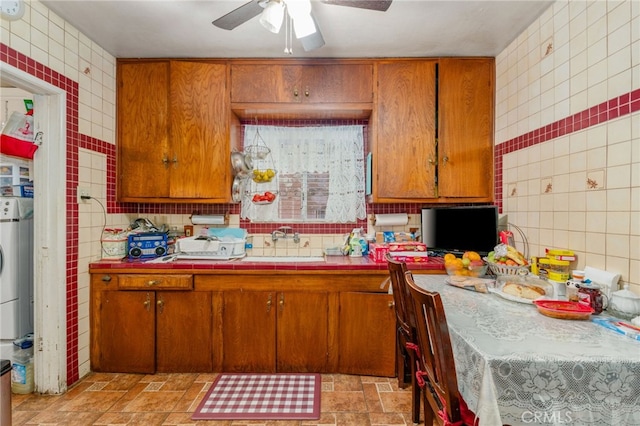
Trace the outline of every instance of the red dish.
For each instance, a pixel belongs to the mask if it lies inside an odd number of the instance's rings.
[[[540,313],[553,318],[575,320],[587,320],[593,312],[592,308],[577,302],[553,300],[536,300],[532,302],[537,306]]]

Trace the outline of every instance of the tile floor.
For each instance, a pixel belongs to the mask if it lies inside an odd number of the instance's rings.
[[[411,425],[411,389],[398,389],[396,378],[385,378],[344,375],[322,375],[321,418],[315,421],[195,421],[190,418],[217,374],[163,374],[147,375],[92,373],[73,386],[64,395],[12,395],[12,411],[13,426],[30,425],[62,426],[111,425],[201,425],[238,426],[247,425],[302,426],[320,425],[351,426]]]

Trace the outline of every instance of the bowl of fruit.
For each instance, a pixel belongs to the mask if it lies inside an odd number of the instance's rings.
[[[454,254],[450,253],[445,254],[444,261],[445,269],[449,275],[453,275],[473,277],[482,277],[486,274],[488,266],[477,252],[471,251],[465,251],[461,257],[456,257]]]
[[[269,168],[264,170],[258,169],[254,169],[252,172],[252,178],[254,182],[259,183],[264,183],[271,182],[277,172],[273,169]]]
[[[269,191],[265,191],[264,193],[254,193],[251,198],[251,201],[255,204],[262,205],[266,204],[270,204],[274,202],[277,196],[277,193]]]
[[[514,275],[527,274],[529,270],[529,263],[523,254],[513,247],[505,244],[501,244],[496,246],[494,251],[491,251],[485,259],[487,262],[492,273],[496,275]]]

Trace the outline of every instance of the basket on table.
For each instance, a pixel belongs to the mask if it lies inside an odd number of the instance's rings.
[[[513,266],[494,263],[489,261],[485,257],[484,261],[485,260],[489,267],[489,270],[495,275],[518,275],[525,274],[529,272],[529,265],[520,266],[522,265],[515,265]]]

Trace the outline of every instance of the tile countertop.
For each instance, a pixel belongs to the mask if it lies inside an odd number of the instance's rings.
[[[387,264],[373,261],[369,257],[327,256],[324,261],[312,262],[252,262],[240,259],[228,260],[175,260],[159,263],[151,263],[140,260],[100,260],[89,265],[90,270],[106,269],[121,270],[133,269],[164,270],[231,270],[244,271],[261,270],[320,271],[324,270],[367,271],[387,271]],[[419,271],[432,271],[436,273],[444,273],[443,259],[439,257],[432,257],[424,262],[407,263],[408,269]]]

